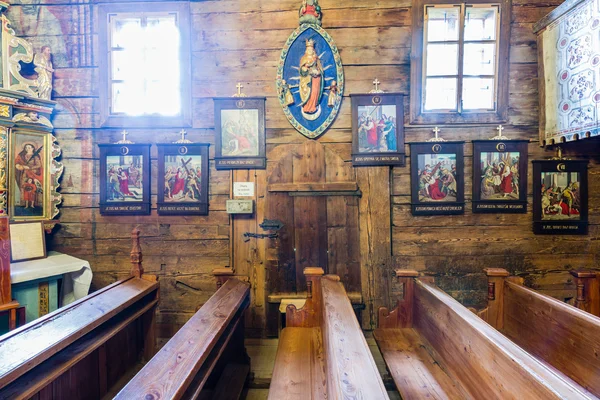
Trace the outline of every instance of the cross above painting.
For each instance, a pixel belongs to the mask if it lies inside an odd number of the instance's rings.
[[[284,112],[289,121],[300,133],[309,138],[314,139],[320,136],[328,129],[335,119],[340,109],[344,86],[344,77],[341,59],[338,50],[331,37],[321,26],[321,10],[317,0],[304,0],[300,9],[300,27],[293,32],[288,39],[281,54],[276,80],[277,92]]]

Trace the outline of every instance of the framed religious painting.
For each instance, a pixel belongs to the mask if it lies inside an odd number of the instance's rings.
[[[588,230],[588,160],[562,160],[533,160],[533,229],[535,234],[573,234],[586,235]]]
[[[235,97],[233,98],[214,98],[216,139],[215,160],[216,169],[220,170],[229,169],[266,169],[265,110],[266,97]]]
[[[12,221],[39,221],[52,219],[52,185],[51,181],[52,169],[52,135],[48,133],[14,129],[10,131],[9,146],[9,211]]]
[[[105,215],[145,215],[150,214],[150,144],[125,144],[99,144],[100,152],[100,214]]]
[[[413,215],[431,215],[464,214],[464,173],[463,142],[423,142],[410,144],[411,152],[411,205]]]
[[[372,94],[363,94],[351,95],[352,105],[352,127],[353,131],[352,158],[353,166],[373,166],[390,165],[405,166],[405,160],[403,118],[403,95],[392,93],[374,93]]]
[[[158,144],[158,195],[157,210],[159,215],[208,215],[209,152],[209,144],[183,143],[175,143],[173,144]]]
[[[473,144],[473,188],[472,201],[473,213],[527,213],[527,177],[528,155],[528,140],[508,140],[504,141],[492,140],[475,140]]]

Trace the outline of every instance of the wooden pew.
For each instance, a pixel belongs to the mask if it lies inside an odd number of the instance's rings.
[[[488,276],[488,307],[486,312],[480,313],[485,320],[524,349],[563,373],[595,395],[600,397],[600,318],[583,311],[549,296],[541,294],[523,285],[523,278],[509,277],[508,271],[500,268],[489,268],[485,270]]]
[[[403,288],[404,299],[398,301],[397,308],[390,312],[385,308],[379,309],[379,327],[374,331],[374,335],[397,387],[403,399],[566,399],[586,399],[595,398],[565,376],[549,368],[498,332],[437,287],[427,278],[417,279],[418,272],[399,270],[397,276]]]
[[[569,272],[574,276],[577,289],[577,294],[574,305],[578,308],[594,315],[600,318],[600,272],[589,270],[573,270]]]
[[[122,385],[122,378],[141,361],[150,359],[155,353],[155,310],[158,300],[158,283],[156,277],[143,274],[142,257],[139,241],[139,232],[135,229],[132,233],[133,247],[130,258],[133,265],[132,276],[95,292],[84,298],[0,337],[0,399],[98,399],[108,394],[114,386]]]
[[[308,288],[308,297],[304,306],[298,311],[294,305],[289,305],[286,310],[286,326],[281,333],[269,394],[269,400],[352,399],[388,399],[388,395],[346,293],[338,277],[333,275],[322,277],[324,271],[320,268],[306,268],[304,272],[306,276]]]
[[[236,279],[228,279],[234,272],[220,271],[217,275],[217,291],[118,394],[115,399],[129,400],[188,399],[200,397],[214,399],[238,399],[250,370],[250,363],[244,347],[244,315],[250,301],[250,292],[249,285]],[[206,389],[210,387],[210,394]]]

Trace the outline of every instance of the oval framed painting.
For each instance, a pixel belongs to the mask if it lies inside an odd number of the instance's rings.
[[[290,35],[282,51],[278,67],[276,83],[278,96],[284,112],[289,121],[295,129],[308,138],[315,139],[324,133],[331,125],[339,112],[342,100],[344,88],[344,76],[342,63],[338,50],[331,37],[319,24],[311,23],[304,23]]]

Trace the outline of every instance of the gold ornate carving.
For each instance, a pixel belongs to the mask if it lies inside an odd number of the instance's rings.
[[[0,105],[0,116],[3,117],[10,117],[10,106],[8,105]]]
[[[5,127],[0,127],[0,191],[6,191],[8,186],[7,183],[7,171],[8,139],[8,129]]]

